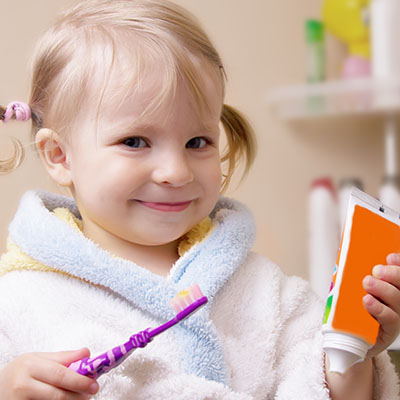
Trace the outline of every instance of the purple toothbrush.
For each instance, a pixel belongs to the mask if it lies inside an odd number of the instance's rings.
[[[170,305],[177,314],[174,318],[158,327],[153,329],[149,328],[131,336],[127,342],[122,345],[115,347],[100,355],[94,358],[86,358],[72,363],[69,367],[80,374],[96,379],[122,363],[135,349],[139,347],[143,348],[156,336],[180,322],[197,310],[208,301],[201,291],[197,283],[180,292],[170,301]]]

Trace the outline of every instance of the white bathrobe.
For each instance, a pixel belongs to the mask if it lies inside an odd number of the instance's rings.
[[[157,276],[129,261],[114,257],[83,236],[73,223],[67,223],[51,212],[58,207],[66,207],[78,218],[79,213],[70,199],[41,192],[27,192],[10,227],[9,251],[0,260],[0,341],[0,367],[25,352],[70,350],[88,346],[94,356],[125,342],[133,333],[159,325],[174,315],[168,307],[168,300],[181,290],[197,282],[210,301],[205,307],[182,323],[157,337],[145,349],[138,349],[120,366],[99,378],[100,390],[95,399],[119,400],[140,399],[262,399],[321,400],[330,398],[324,380],[322,337],[320,331],[323,307],[304,280],[294,277],[287,277],[270,261],[252,252],[254,225],[250,212],[237,202],[222,198],[211,216],[214,228],[207,238],[196,244],[178,260],[167,277]],[[398,398],[397,376],[387,354],[383,353],[375,359],[375,397],[379,400],[393,400]]]

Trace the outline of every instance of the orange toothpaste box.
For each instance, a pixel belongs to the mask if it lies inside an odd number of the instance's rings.
[[[400,251],[400,215],[377,200],[358,189],[353,188],[350,195],[348,208],[339,251],[324,315],[322,330],[324,337],[323,347],[329,358],[331,371],[342,373],[349,367],[355,363],[364,360],[367,352],[375,343],[379,330],[379,324],[364,308],[362,300],[366,293],[362,284],[364,277],[371,274],[374,266],[380,264],[386,264],[387,254]]]

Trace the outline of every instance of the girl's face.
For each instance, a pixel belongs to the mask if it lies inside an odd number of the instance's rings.
[[[209,77],[204,83],[210,110],[200,120],[183,85],[178,85],[177,95],[173,103],[162,107],[144,120],[138,118],[154,97],[160,86],[162,77],[154,76],[145,81],[139,92],[127,97],[120,108],[104,107],[98,119],[95,110],[89,109],[82,111],[65,147],[67,163],[71,179],[71,189],[82,216],[85,235],[101,246],[117,255],[123,255],[120,250],[128,245],[151,246],[169,246],[203,219],[212,211],[219,196],[222,178],[219,148],[219,123],[222,104],[222,92]],[[91,104],[98,104],[95,99]]]

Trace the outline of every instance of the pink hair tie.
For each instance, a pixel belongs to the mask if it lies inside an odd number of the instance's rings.
[[[23,102],[16,101],[8,104],[5,112],[3,121],[4,123],[8,122],[14,115],[17,121],[26,121],[30,119],[31,117],[31,110],[28,104],[27,104]]]

